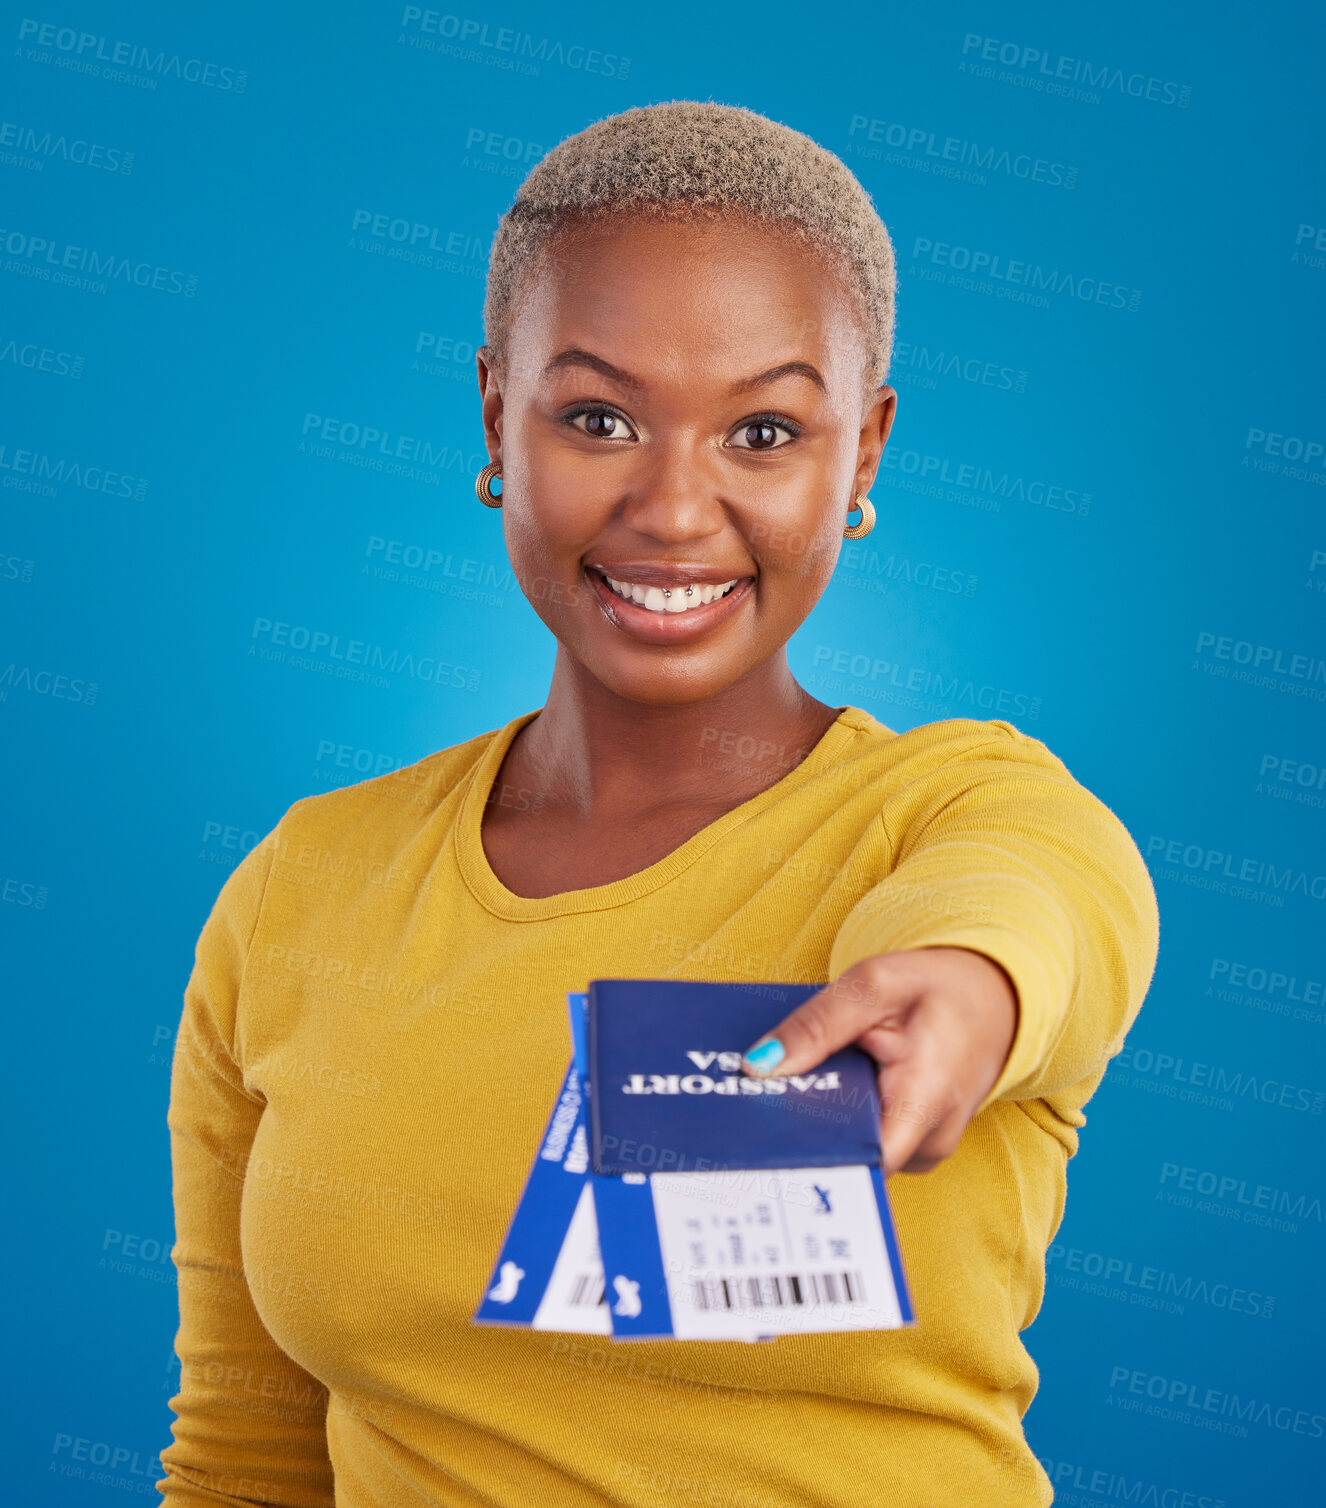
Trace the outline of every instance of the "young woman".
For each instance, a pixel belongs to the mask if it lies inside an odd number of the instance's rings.
[[[895,411],[888,373],[895,279],[890,241],[866,194],[840,161],[794,131],[735,107],[680,102],[624,112],[565,141],[531,172],[495,238],[478,372],[490,465],[478,480],[480,500],[500,509],[513,571],[559,647],[545,706],[402,771],[297,802],[228,880],[201,935],[178,1041],[170,1108],[178,1234],[181,1382],[162,1492],[171,1503],[590,1505],[1047,1505],[1053,1494],[1021,1431],[1038,1376],[1018,1334],[1036,1315],[1084,1106],[1140,1006],[1154,966],[1158,923],[1148,874],[1125,828],[1043,745],[1001,720],[952,719],[896,734],[859,708],[823,705],[792,679],[784,647],[829,582],[844,533],[859,538],[875,521],[868,494]],[[918,1320],[910,1330],[785,1338],[761,1345],[592,1340],[471,1324],[569,1057],[565,994],[598,976],[832,982],[750,1051],[749,1072],[803,1072],[849,1041],[878,1060],[886,1167],[889,1187]]]

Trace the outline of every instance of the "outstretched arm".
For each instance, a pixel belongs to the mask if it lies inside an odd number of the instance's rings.
[[[840,1046],[856,1041],[879,1062],[886,1167],[924,1172],[955,1150],[959,1136],[972,1117],[996,1100],[1040,1101],[1068,1140],[1084,1120],[1081,1111],[1140,1008],[1157,960],[1158,918],[1153,887],[1140,854],[1123,824],[1039,742],[998,721],[996,737],[975,739],[962,754],[896,793],[882,815],[891,841],[894,868],[848,913],[829,958],[833,983],[786,1019],[748,1053],[748,1072],[803,1073]]]

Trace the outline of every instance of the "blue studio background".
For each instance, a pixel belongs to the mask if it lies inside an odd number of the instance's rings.
[[[197,933],[231,865],[301,796],[410,762],[542,704],[553,646],[508,573],[499,516],[474,501],[483,447],[473,375],[488,241],[529,162],[589,121],[632,105],[688,96],[744,104],[796,126],[843,156],[874,196],[899,252],[898,419],[874,496],[880,517],[791,646],[793,668],[822,700],[860,704],[896,730],[951,716],[1004,716],[1048,745],[1126,821],[1153,869],[1164,926],[1156,983],[1127,1047],[1093,1101],[1031,1348],[1043,1375],[1026,1427],[1065,1504],[1317,1502],[1326,1448],[1319,1272],[1326,1244],[1321,1148],[1326,1077],[1326,537],[1319,317],[1326,288],[1320,16],[1312,7],[996,5],[935,0],[923,8],[717,4],[560,10],[511,1],[455,11],[381,1],[192,7],[61,1],[0,12],[0,623],[0,712],[7,798],[0,863],[12,1118],[10,1500],[73,1505],[151,1495],[177,1377],[166,1107],[171,1046]],[[317,634],[377,644],[389,669],[365,682],[339,678]],[[429,680],[411,671],[423,656],[452,667]]]

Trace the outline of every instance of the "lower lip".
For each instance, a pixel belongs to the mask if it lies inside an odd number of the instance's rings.
[[[676,645],[688,643],[708,633],[732,617],[753,590],[754,578],[743,578],[723,597],[708,604],[687,609],[684,613],[654,612],[615,593],[597,571],[586,570],[587,575],[607,615],[617,627],[634,638],[651,644]]]

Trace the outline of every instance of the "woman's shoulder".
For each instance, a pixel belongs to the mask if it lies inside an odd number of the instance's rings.
[[[982,758],[1016,759],[1063,769],[1061,762],[1042,741],[1003,719],[950,718],[916,725],[902,732],[892,729],[861,707],[850,705],[840,709],[839,723],[845,725],[854,735],[842,751],[844,758],[856,757],[893,764],[910,760],[923,765],[937,765]]]
[[[953,718],[919,724],[902,732],[889,727],[860,706],[840,706],[835,724],[808,759],[802,777],[788,781],[787,798],[830,807],[859,795],[886,800],[907,791],[913,801],[942,803],[976,787],[991,790],[1009,781],[1048,780],[1059,786],[1077,785],[1065,764],[1045,744],[1002,719]]]
[[[286,850],[294,843],[315,845],[356,840],[361,834],[376,850],[407,840],[408,835],[435,817],[439,809],[458,801],[473,773],[505,728],[498,728],[373,776],[300,798],[288,807],[273,835],[279,834],[279,845]]]

